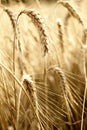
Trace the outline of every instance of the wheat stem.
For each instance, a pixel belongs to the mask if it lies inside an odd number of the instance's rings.
[[[30,103],[34,113],[35,113],[35,115],[39,123],[42,130],[44,130],[44,129],[37,114],[36,112],[33,104],[30,96],[26,91],[24,87],[17,78],[6,66],[1,63],[0,64],[1,68],[4,68],[13,78],[18,84],[20,86],[27,97]]]

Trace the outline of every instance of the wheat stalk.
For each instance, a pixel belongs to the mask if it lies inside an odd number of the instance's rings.
[[[41,17],[39,13],[34,10],[27,10],[29,11],[26,10],[22,11],[21,11],[18,16],[17,19],[17,24],[18,22],[19,17],[23,14],[25,14],[30,17],[33,23],[37,28],[40,36],[41,43],[43,47],[44,55],[45,56],[48,52],[48,39],[45,25],[42,18]],[[45,79],[46,71],[46,64],[45,60],[46,61],[44,56],[44,80],[45,82],[46,77]]]
[[[59,75],[61,82],[61,86],[63,91],[64,97],[66,103],[66,107],[68,115],[69,122],[70,120],[71,122],[72,111],[71,113],[71,108],[70,108],[68,96],[69,96],[68,91],[68,85],[65,74],[64,73],[60,67],[57,67],[53,66],[55,67],[51,67],[47,70],[50,71],[52,69]],[[72,126],[70,126],[71,128],[72,130]]]
[[[26,90],[22,84],[18,79],[11,71],[11,70],[1,63],[0,62],[0,67],[5,69],[13,78],[21,88],[27,97],[31,105],[33,112],[34,112],[38,122],[39,122],[39,124],[41,128],[41,130],[45,130],[44,129],[38,116],[35,109],[30,96],[26,91]]]
[[[67,89],[66,88],[67,84],[65,75],[61,68],[54,66],[55,67],[51,67],[47,70],[49,71],[53,69],[53,70],[57,72],[61,79],[62,84],[64,93],[65,93],[66,96],[67,94]]]
[[[16,38],[16,19],[13,14],[12,11],[8,10],[10,9],[5,9],[4,7],[3,11],[7,13],[7,14],[10,19],[13,29],[14,33],[14,37],[13,50],[13,71],[15,74],[15,48],[16,44],[15,46],[16,42],[15,44]]]
[[[21,46],[20,35],[17,35],[18,42],[17,46],[18,50],[18,61],[20,68],[20,72],[21,76],[24,74],[23,65],[24,67],[23,63],[23,59],[21,58],[22,56],[22,50]],[[17,29],[18,31],[18,28]],[[18,34],[19,34],[19,33],[18,32]]]
[[[63,70],[58,67],[57,66],[54,70],[57,72],[61,79],[61,85],[63,88],[64,97],[65,99],[67,112],[69,113],[68,118],[69,121],[72,122],[71,115],[72,117],[72,112],[69,104],[68,93],[68,86],[65,74],[63,73],[65,72],[61,71]],[[73,130],[72,125],[70,126],[71,130]]]
[[[24,74],[22,79],[22,83],[25,87],[25,88],[28,92],[31,98],[33,104],[34,104],[39,121],[40,120],[38,112],[38,106],[37,103],[38,105],[37,100],[38,100],[37,97],[36,93],[36,89],[34,85],[34,83],[29,74],[28,75]],[[38,126],[38,130],[40,129],[40,125],[42,130],[43,130],[43,128],[42,124],[37,124]],[[35,118],[34,117],[34,119],[35,119]]]
[[[13,73],[15,76],[15,66],[16,52],[16,48],[15,50],[16,46],[16,39],[17,41],[16,32],[16,18],[14,16],[12,11],[8,9],[4,8],[3,7],[3,12],[4,10],[5,14],[6,12],[11,22],[12,28],[13,28],[14,36],[13,49]],[[15,83],[15,79],[13,83],[14,84],[14,88],[15,100],[15,104],[16,114],[17,114],[17,103],[16,92],[17,94]],[[16,123],[15,126],[16,128]],[[17,116],[17,115],[16,115],[16,116]]]
[[[70,4],[69,2],[65,2],[62,0],[61,0],[57,2],[57,4],[61,4],[63,6],[68,10],[71,15],[72,16],[77,19],[80,24],[82,25],[83,29],[83,34],[82,41],[84,45],[86,41],[86,39],[85,41],[86,37],[84,25],[84,23],[81,17],[77,12]],[[66,17],[65,24],[67,24],[67,21],[70,16],[68,14]]]
[[[77,12],[70,4],[69,2],[65,2],[62,0],[60,0],[56,3],[59,4],[60,4],[66,8],[73,17],[77,19],[79,23],[81,23],[82,26],[84,26],[83,19],[82,21],[81,17]]]
[[[68,33],[67,30],[68,22],[71,15],[68,13],[67,13],[64,20],[64,27],[65,31],[64,29],[66,35],[68,36],[67,33]]]
[[[42,19],[39,13],[38,14],[35,10],[31,10],[30,8],[30,10],[26,11],[28,10],[21,11],[18,16],[17,18],[17,22],[18,20],[20,16],[20,15],[25,14],[30,17],[34,25],[38,28],[41,41],[41,42],[43,46],[44,54],[44,57],[48,51],[48,39],[46,31],[45,24],[44,24]]]
[[[33,23],[37,28],[40,36],[41,43],[43,47],[44,57],[45,55],[44,60],[44,78],[43,76],[44,80],[45,83],[46,78],[46,72],[47,66],[46,59],[46,55],[48,52],[48,38],[47,34],[46,27],[42,18],[39,13],[34,10],[30,9],[31,10],[25,10],[20,12],[17,18],[17,22],[19,18],[22,14],[25,14],[30,17]]]
[[[84,94],[83,103],[82,112],[81,125],[81,130],[83,130],[84,126],[84,119],[85,105],[86,101],[87,89],[87,66],[86,65],[87,61],[86,57],[87,59],[86,55],[87,51],[86,53],[87,47],[86,43],[87,45],[86,41],[87,43],[87,31],[86,33],[87,30],[84,30],[85,34],[85,40],[84,38],[85,44],[84,46],[83,44],[83,59],[84,57],[83,61],[84,65],[83,68],[84,66],[84,71],[85,83]]]
[[[62,25],[60,21],[57,21],[58,32],[60,33],[58,33],[59,39],[59,43],[63,54],[64,52],[64,43],[63,34]]]
[[[68,98],[66,98],[68,93],[67,92],[67,88],[68,84],[67,86],[67,81],[64,73],[61,68],[57,67],[53,66],[55,67],[51,67],[47,70],[50,71],[52,69],[60,76],[62,89],[65,96],[63,96],[67,99]]]
[[[87,33],[86,31],[87,31],[85,28],[83,31],[82,43],[83,43],[85,47],[86,43]]]

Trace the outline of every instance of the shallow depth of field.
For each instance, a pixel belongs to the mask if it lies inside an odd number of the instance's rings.
[[[87,44],[87,15],[87,1],[85,0],[50,0],[46,1],[40,0],[21,1],[1,0],[0,9],[0,130],[87,130]]]

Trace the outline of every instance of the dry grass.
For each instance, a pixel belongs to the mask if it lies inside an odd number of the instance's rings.
[[[72,2],[62,1],[60,0],[56,3],[46,3],[37,0],[34,2],[27,6],[20,3],[17,5],[11,5],[7,7],[1,6],[0,9],[0,43],[0,130],[87,130],[87,93],[86,95],[87,87],[87,60],[86,33],[86,20],[83,8],[86,9],[85,4],[85,0],[77,2],[72,0]]]

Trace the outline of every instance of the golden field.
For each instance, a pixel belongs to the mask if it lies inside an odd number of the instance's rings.
[[[13,2],[9,4],[4,5],[0,4],[0,130],[86,130],[87,128],[87,71],[87,47],[86,43],[87,37],[87,20],[86,16],[87,0],[73,0],[67,1],[63,0],[59,0],[56,2],[49,2],[36,0],[29,3],[24,4],[20,2],[18,3]]]

